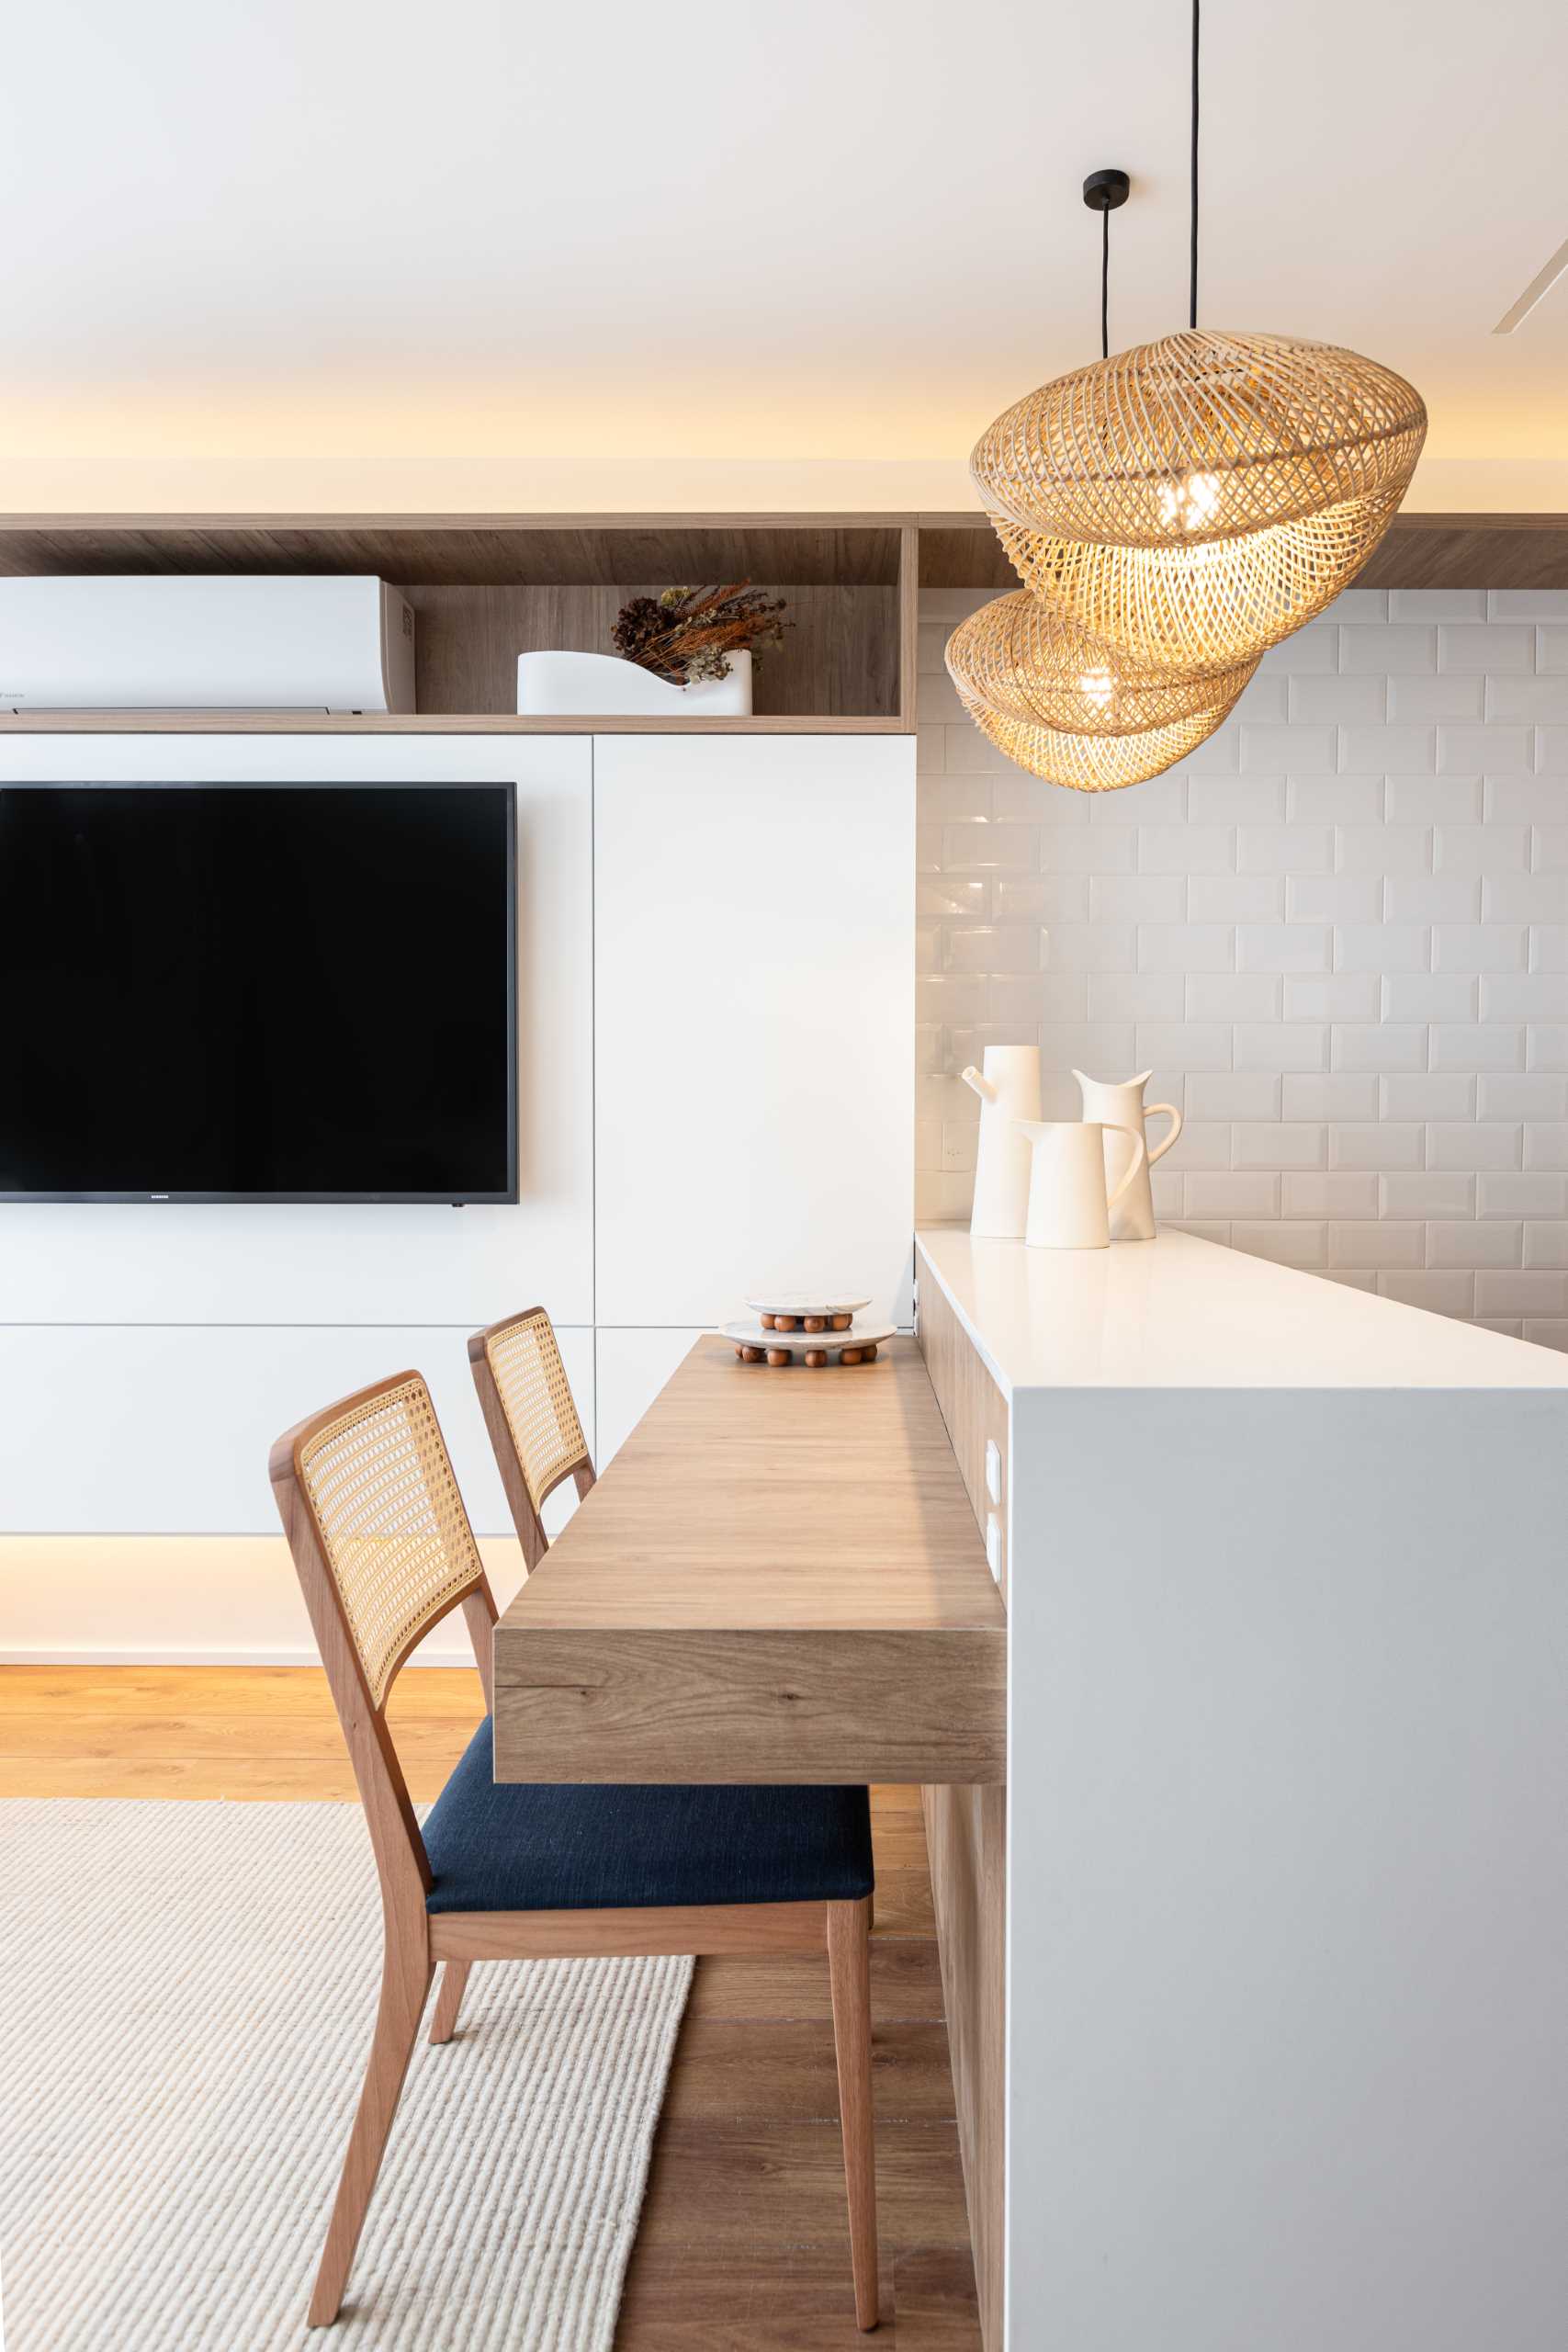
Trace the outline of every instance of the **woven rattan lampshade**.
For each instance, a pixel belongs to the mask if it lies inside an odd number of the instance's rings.
[[[1046,384],[1009,408],[979,439],[970,467],[988,508],[1003,518],[1050,536],[1123,547],[1167,548],[1229,538],[1407,485],[1424,438],[1427,413],[1416,390],[1392,370],[1346,349],[1292,338],[1190,330],[1126,350]]]
[[[959,626],[946,646],[946,666],[967,706],[983,707],[994,718],[1082,738],[1142,736],[1207,715],[1234,702],[1257,668],[1256,655],[1217,677],[1190,678],[1134,662],[1088,637],[1027,592],[1020,591],[989,602]]]
[[[1119,354],[1043,386],[999,416],[976,447],[970,468],[1014,565],[1033,593],[1099,638],[1147,663],[1210,677],[1278,641],[1324,608],[1364,564],[1395,513],[1423,445],[1427,415],[1418,393],[1393,371],[1348,350],[1298,340],[1190,330]]]
[[[1010,760],[1034,775],[1074,789],[1095,792],[1121,788],[1156,776],[1195,750],[1215,730],[1228,714],[1235,696],[1209,711],[1141,733],[1119,736],[1086,735],[1032,724],[994,713],[959,689],[975,725]]]
[[[1383,535],[1399,504],[1401,492],[1390,490],[1230,540],[1160,548],[1108,546],[1043,535],[992,516],[1003,547],[1027,586],[1063,618],[1118,650],[1133,662],[1197,677],[1216,677],[1247,656],[1255,658],[1319,614],[1355,578]]]

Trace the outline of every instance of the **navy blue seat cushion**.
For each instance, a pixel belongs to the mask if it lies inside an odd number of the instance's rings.
[[[868,1792],[864,1787],[499,1784],[493,1779],[492,1725],[489,1717],[476,1733],[423,1826],[434,1882],[426,1904],[430,1912],[732,1905],[863,1898],[874,1886]]]

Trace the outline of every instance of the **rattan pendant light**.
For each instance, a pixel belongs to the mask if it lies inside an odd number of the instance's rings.
[[[1109,356],[1045,385],[1012,404],[979,439],[970,470],[1006,548],[1026,586],[1059,614],[1139,662],[1213,677],[1278,642],[1322,610],[1360,569],[1387,528],[1409,483],[1426,433],[1426,412],[1418,392],[1393,370],[1348,350],[1293,338],[1198,330],[1198,0],[1192,0],[1191,263],[1189,330]],[[1115,175],[1100,174],[1085,186],[1085,200],[1100,209],[1121,198],[1090,192]]]
[[[959,626],[946,647],[946,665],[968,714],[995,744],[1031,773],[1080,790],[1116,788],[1151,776],[1196,748],[1221,723],[1254,673],[1256,656],[1216,678],[1186,680],[1129,662],[1095,642],[1021,590],[992,601]]]

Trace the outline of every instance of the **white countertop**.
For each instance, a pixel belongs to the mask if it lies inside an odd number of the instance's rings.
[[[1568,1355],[1434,1315],[1178,1232],[1100,1250],[1055,1251],[1011,1241],[976,1240],[962,1227],[936,1227],[917,1234],[919,1279],[937,1279],[1002,1391],[1038,1387],[1348,1388],[1568,1388]]]

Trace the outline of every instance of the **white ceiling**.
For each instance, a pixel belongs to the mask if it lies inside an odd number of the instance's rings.
[[[1134,199],[1112,221],[1112,345],[1142,340],[1185,322],[1188,0],[831,0],[543,6],[523,0],[55,0],[9,17],[0,104],[0,506],[681,504],[660,491],[707,483],[715,504],[814,503],[967,503],[962,462],[977,431],[1008,400],[1098,351],[1098,225],[1078,201],[1082,174],[1110,162],[1133,173]],[[1512,337],[1489,331],[1568,233],[1568,10],[1562,0],[1315,0],[1301,10],[1206,0],[1202,321],[1348,342],[1409,374],[1432,412],[1424,504],[1568,504],[1568,277]]]

